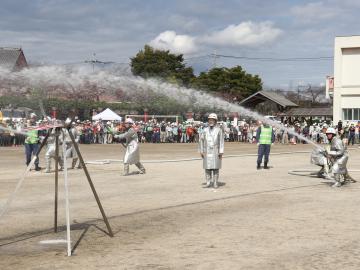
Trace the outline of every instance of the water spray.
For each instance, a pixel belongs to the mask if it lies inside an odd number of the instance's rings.
[[[23,130],[16,130],[9,128],[1,126],[0,125],[0,130],[2,130],[7,131],[11,133],[18,134],[26,136],[28,136],[27,132]]]
[[[121,89],[130,94],[137,93],[141,94],[145,91],[150,90],[156,93],[176,100],[180,103],[185,105],[192,104],[199,106],[211,106],[217,109],[225,111],[238,112],[242,115],[261,121],[281,130],[283,130],[296,137],[316,147],[321,147],[307,138],[287,128],[283,125],[275,121],[266,118],[258,113],[245,108],[236,104],[231,103],[202,91],[195,89],[182,87],[155,79],[146,79],[119,72],[118,70],[113,72],[110,70],[93,72],[89,67],[67,68],[60,66],[43,66],[39,67],[24,69],[18,72],[14,73],[0,68],[0,79],[15,85],[27,85],[33,87],[44,87],[52,89],[60,88],[72,92],[87,83],[93,84],[105,89],[109,94],[113,93],[116,89]]]

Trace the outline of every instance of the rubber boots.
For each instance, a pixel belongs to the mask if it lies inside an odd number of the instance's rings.
[[[146,172],[146,170],[142,164],[142,163],[139,162],[135,164],[138,168],[140,170],[140,174],[145,174]]]
[[[205,188],[209,188],[211,185],[212,171],[210,170],[205,170],[206,183]]]
[[[125,176],[129,175],[129,164],[124,164],[124,171],[123,176]]]
[[[213,186],[216,190],[218,187],[219,171],[220,170],[214,170],[213,177]]]

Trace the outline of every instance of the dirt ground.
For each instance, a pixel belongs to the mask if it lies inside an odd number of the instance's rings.
[[[39,241],[65,238],[65,217],[62,173],[60,177],[59,219],[60,233],[53,233],[54,205],[54,181],[53,174],[31,171],[16,197],[8,213],[0,219],[0,269],[215,269],[360,269],[360,183],[352,184],[338,189],[330,187],[318,179],[308,177],[289,175],[288,169],[314,168],[309,163],[310,155],[300,151],[310,151],[310,147],[305,145],[289,146],[275,146],[272,150],[270,170],[256,170],[256,157],[252,155],[224,158],[219,180],[224,183],[218,190],[201,188],[204,177],[201,160],[158,163],[144,163],[148,174],[122,177],[122,164],[116,162],[105,165],[87,165],[115,235],[112,239],[106,233],[106,227],[82,170],[69,170],[73,257],[67,257],[65,245],[44,245]],[[0,206],[4,204],[25,168],[23,148],[0,148]],[[142,160],[156,160],[194,158],[198,157],[196,144],[141,144]],[[81,145],[84,160],[121,159],[124,152],[121,145]],[[234,143],[226,143],[225,155],[256,154],[256,146]],[[357,169],[360,162],[359,150],[355,148],[350,151],[349,169]],[[360,180],[360,173],[354,171],[353,177]],[[287,152],[280,155],[275,153]]]

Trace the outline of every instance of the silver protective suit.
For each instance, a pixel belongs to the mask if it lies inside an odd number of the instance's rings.
[[[51,171],[51,159],[55,159],[56,144],[55,143],[56,137],[55,133],[57,132],[53,128],[47,140],[47,142],[45,156],[46,169],[45,172],[48,173]]]
[[[343,175],[347,173],[347,167],[346,167],[349,156],[346,146],[340,138],[336,137],[334,137],[331,142],[330,147],[330,151],[328,151],[328,155],[330,155],[330,159],[332,163],[332,173],[337,174],[341,174]]]
[[[219,126],[215,126],[212,128],[207,126],[200,135],[199,142],[199,149],[200,153],[204,153],[203,164],[203,169],[221,169],[221,165],[222,161],[219,157],[219,154],[224,154],[224,134],[223,130]]]
[[[329,179],[335,180],[335,184],[332,186],[337,187],[341,186],[343,181],[357,182],[349,175],[346,167],[349,156],[346,146],[340,138],[334,137],[331,142],[326,148],[326,150],[319,148],[314,149],[311,155],[311,163],[323,167],[318,173],[318,177],[323,177]]]
[[[212,183],[215,189],[218,187],[219,171],[220,168],[221,170],[222,160],[219,155],[224,153],[224,132],[222,128],[218,126],[208,127],[204,129],[199,138],[199,152],[203,154],[203,168],[205,169],[206,187],[210,187]]]
[[[128,175],[129,173],[129,165],[134,164],[139,168],[142,173],[145,173],[145,169],[141,163],[140,162],[140,153],[139,148],[138,137],[137,133],[133,128],[129,128],[125,133],[119,135],[115,135],[115,138],[117,138],[121,140],[124,139],[126,140],[126,151],[123,162],[124,162],[124,175]]]
[[[311,163],[315,165],[322,166],[326,165],[328,161],[327,160],[324,149],[319,147],[315,147],[317,148],[314,148],[311,154]]]
[[[315,147],[317,148],[314,148],[311,154],[311,163],[313,164],[321,167],[321,171],[317,172],[318,177],[325,178],[330,178],[329,171],[329,164],[328,159],[326,156],[326,150],[320,147]]]
[[[74,151],[76,155],[76,152],[73,146],[73,145],[69,132],[72,132],[72,129],[69,130],[64,128],[63,130],[62,128],[63,133],[59,138],[60,145],[64,144],[66,145],[65,150],[66,148],[66,152],[61,154],[60,158],[59,163],[62,170],[64,167],[64,160],[63,156],[64,154],[66,155],[66,159],[73,158],[73,153]],[[76,157],[77,159],[77,154]]]
[[[75,147],[74,148],[72,141],[71,143],[71,152],[70,154],[72,158],[72,168],[81,168],[81,165],[79,160],[78,157]],[[71,134],[72,133],[76,143],[79,144],[80,139],[80,135],[76,127],[72,127],[70,130]]]

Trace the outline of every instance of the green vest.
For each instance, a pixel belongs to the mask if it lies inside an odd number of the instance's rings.
[[[37,144],[39,142],[38,131],[39,130],[31,130],[27,132],[27,137],[25,141],[26,144]]]
[[[269,145],[272,144],[272,128],[270,127],[261,127],[260,137],[259,142],[261,144],[265,144]]]

